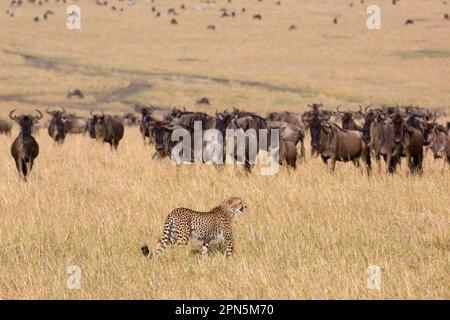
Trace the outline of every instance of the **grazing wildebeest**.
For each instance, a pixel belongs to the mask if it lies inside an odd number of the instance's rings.
[[[405,156],[410,173],[414,173],[422,169],[423,154],[424,138],[422,132],[418,129],[408,126],[403,118],[400,114],[396,113],[390,116],[391,125],[393,125],[395,150],[393,156]]]
[[[0,119],[0,134],[4,134],[9,136],[11,135],[12,125],[8,122],[2,119]]]
[[[36,159],[39,154],[39,148],[38,144],[32,135],[32,126],[42,118],[42,113],[38,110],[35,111],[39,114],[37,116],[29,115],[23,115],[17,116],[13,113],[17,110],[12,110],[9,115],[10,119],[14,120],[20,127],[20,132],[18,136],[14,141],[11,147],[11,154],[15,161],[17,170],[18,170],[20,176],[26,181],[33,167],[34,160]]]
[[[110,115],[105,115],[102,111],[102,115],[95,114],[91,111],[92,118],[90,122],[90,128],[89,130],[91,138],[101,140],[110,144],[111,149],[117,149],[120,141],[123,137],[124,133],[124,127],[122,123],[116,120]]]
[[[150,139],[149,140],[149,143],[153,142],[153,141],[147,122],[154,120],[151,116],[154,110],[153,106],[148,107],[144,107],[137,105],[139,106],[135,106],[135,112],[141,114],[140,129],[140,131],[142,135],[144,140],[144,145],[146,142],[146,138]]]
[[[427,123],[425,131],[425,143],[426,147],[432,150],[435,159],[445,158],[450,165],[450,136],[447,132],[444,127],[435,123]]]
[[[356,112],[347,111],[341,111],[339,105],[336,109],[336,114],[341,118],[342,122],[342,127],[343,129],[354,130],[362,131],[362,127],[356,124],[354,120],[354,115],[356,114],[360,114],[362,110],[362,106],[359,106],[360,110]]]
[[[48,132],[51,138],[58,143],[63,143],[67,133],[68,133],[68,128],[66,114],[66,110],[62,107],[58,110],[52,110],[48,107],[46,112],[51,116],[51,120],[48,128]]]
[[[335,171],[335,165],[336,161],[352,161],[356,166],[360,166],[358,160],[364,160],[368,175],[371,169],[370,151],[365,141],[361,132],[354,130],[346,130],[339,127],[338,125],[327,122],[329,116],[318,115],[320,116],[308,117],[304,117],[309,123],[311,138],[312,154],[320,155],[324,163],[328,165],[328,159],[331,159],[331,171]]]

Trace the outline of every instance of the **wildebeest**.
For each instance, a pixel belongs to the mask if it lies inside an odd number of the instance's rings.
[[[84,97],[84,96],[80,89],[76,89],[72,91],[69,91],[67,94],[67,98],[77,97],[81,99],[85,98]]]
[[[50,123],[48,127],[48,132],[51,138],[58,143],[63,143],[67,134],[69,130],[68,123],[67,125],[66,110],[62,107],[57,110],[52,110],[48,107],[46,112],[51,116]]]
[[[412,127],[407,124],[401,115],[396,113],[390,116],[390,120],[394,128],[394,137],[395,151],[393,156],[405,156],[408,167],[411,173],[414,173],[422,169],[423,153],[424,140],[422,132],[418,129]]]
[[[296,148],[300,141],[300,156],[303,160],[305,157],[305,150],[304,143],[305,133],[302,128],[297,125],[281,121],[266,121],[267,127],[269,130],[276,129],[280,130],[280,139],[284,140],[284,141],[288,142],[288,141],[293,143]]]
[[[368,143],[377,163],[379,172],[381,169],[380,157],[383,156],[389,171],[391,173],[395,172],[397,166],[400,162],[400,155],[394,153],[396,146],[394,142],[394,130],[393,126],[385,122],[386,116],[379,110],[376,111],[370,110],[366,107],[366,111],[365,120],[363,128],[363,137],[367,144]]]
[[[339,105],[336,109],[336,113],[341,119],[342,123],[342,127],[343,129],[354,130],[362,131],[362,127],[356,124],[354,120],[354,115],[359,114],[360,114],[362,110],[362,106],[359,106],[360,110],[356,112],[352,112],[347,110],[343,111],[340,110],[340,106]]]
[[[280,139],[279,157],[279,161],[280,165],[284,163],[289,167],[296,169],[296,163],[298,156],[297,150],[296,147],[293,142],[284,140],[285,139]]]
[[[36,159],[39,154],[39,148],[38,144],[32,135],[32,126],[42,118],[42,113],[38,110],[35,111],[39,114],[37,116],[29,115],[22,115],[18,116],[14,115],[16,110],[12,110],[9,115],[10,119],[14,120],[20,127],[20,133],[14,141],[11,147],[11,154],[15,161],[17,170],[18,170],[20,176],[26,181],[33,167],[34,160]]]
[[[227,152],[233,151],[235,161],[244,161],[244,167],[247,172],[251,172],[254,164],[256,163],[256,157],[260,149],[263,150],[268,151],[270,147],[270,141],[268,138],[265,145],[260,142],[260,130],[267,129],[267,125],[265,119],[255,114],[242,112],[236,110],[234,115],[226,127],[226,129],[234,129],[235,135],[231,136],[226,136],[225,141]],[[244,145],[238,147],[239,141],[238,135],[244,133]],[[240,155],[238,151],[240,147],[244,147],[244,159],[239,159]],[[229,143],[234,143],[234,150],[228,147]]]
[[[430,149],[433,153],[435,159],[445,158],[450,165],[450,137],[443,126],[441,126],[435,123],[428,123],[425,132],[425,143],[426,147]]]
[[[191,135],[192,131],[192,128],[180,125],[173,125],[166,121],[160,121],[154,120],[151,122],[151,134],[154,138],[155,142],[155,147],[156,151],[152,158],[154,159],[157,158],[171,157],[173,148],[180,142],[176,141],[172,141],[172,135],[174,131],[178,129],[183,130],[181,129],[187,130]],[[189,156],[190,156],[192,160],[193,151],[193,140],[189,144],[190,152]],[[181,153],[180,158],[181,160]]]
[[[363,139],[362,133],[355,130],[346,130],[341,128],[337,125],[328,122],[329,116],[318,115],[320,116],[308,117],[304,117],[305,120],[309,122],[311,137],[312,155],[320,155],[324,163],[328,165],[328,159],[331,159],[331,171],[335,171],[335,165],[336,161],[352,161],[357,167],[360,159],[364,160],[368,175],[371,169],[370,151],[366,143]]]
[[[12,125],[8,122],[2,119],[0,119],[0,134],[4,134],[9,136],[11,135]]]
[[[89,119],[88,119],[84,117],[77,116],[74,114],[68,114],[65,116],[68,133],[73,134],[85,134],[89,129]]]
[[[136,106],[135,107],[135,112],[141,114],[140,129],[140,131],[142,135],[144,140],[144,145],[146,142],[146,138],[148,138],[150,144],[153,140],[149,129],[148,122],[153,119],[151,116],[154,110],[154,106],[146,107],[145,107],[138,105]]]
[[[120,141],[123,137],[124,133],[124,128],[123,124],[119,121],[115,120],[111,115],[105,115],[102,111],[101,115],[95,114],[91,111],[92,118],[90,122],[90,127],[89,131],[91,138],[101,140],[110,144],[111,149],[117,149]]]

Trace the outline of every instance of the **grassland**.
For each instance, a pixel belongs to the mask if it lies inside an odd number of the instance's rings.
[[[143,144],[137,128],[128,128],[117,153],[111,153],[108,147],[83,136],[69,136],[62,147],[54,144],[43,129],[36,137],[42,149],[29,183],[20,182],[8,151],[17,130],[15,126],[12,137],[0,136],[0,299],[59,298],[84,299],[174,298],[201,299],[235,298],[278,299],[322,298],[389,299],[450,299],[449,167],[427,155],[422,176],[409,176],[403,166],[394,177],[376,171],[370,179],[349,164],[338,164],[335,174],[327,173],[320,160],[308,158],[295,172],[282,169],[277,176],[245,175],[229,167],[218,169],[208,166],[185,165],[177,168],[168,161],[151,161],[152,148]],[[378,2],[382,10],[382,31],[367,31],[365,5],[331,1],[283,1],[280,7],[273,1],[244,1],[237,4],[218,1],[197,13],[186,1],[187,11],[178,10],[178,26],[171,26],[166,11],[183,3],[155,1],[163,16],[154,19],[147,1],[130,8],[123,2],[110,2],[126,9],[123,13],[96,6],[93,1],[78,1],[82,11],[82,30],[70,31],[65,28],[65,5],[45,5],[57,13],[46,21],[33,22],[33,17],[44,13],[44,7],[27,5],[15,11],[15,18],[2,17],[0,39],[0,117],[5,118],[11,108],[27,111],[52,105],[63,105],[83,115],[92,107],[121,112],[130,109],[122,101],[131,100],[169,107],[175,105],[208,112],[236,106],[263,114],[273,110],[303,111],[312,101],[322,101],[328,108],[340,104],[354,109],[360,103],[418,104],[450,112],[449,22],[442,18],[448,8],[439,1]],[[205,211],[232,194],[248,201],[249,211],[235,220],[236,256],[225,261],[219,244],[214,245],[209,258],[200,257],[200,244],[194,242],[186,249],[175,247],[156,260],[143,259],[138,248],[144,242],[155,246],[168,211],[181,206]],[[379,265],[382,269],[382,284],[380,292],[366,289],[368,265]],[[134,82],[151,84],[151,88],[109,101],[105,96]],[[67,266],[76,265],[82,269],[81,289],[67,289]],[[79,87],[87,97],[83,100],[68,100],[65,93]],[[237,11],[236,18],[220,18],[219,7]],[[209,96],[212,106],[196,106],[195,99]],[[418,20],[411,26],[403,26],[407,17]],[[263,15],[261,22],[250,19],[255,12]],[[216,32],[205,29],[207,24],[216,24]],[[297,24],[298,30],[288,32],[290,24]],[[11,9],[2,1],[0,12]],[[242,6],[248,8],[246,13],[239,13]],[[338,24],[331,23],[336,15]]]

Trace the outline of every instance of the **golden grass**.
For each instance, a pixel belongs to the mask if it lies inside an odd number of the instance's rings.
[[[449,299],[449,172],[429,156],[425,163],[425,173],[419,177],[408,176],[404,167],[395,177],[375,173],[370,180],[350,164],[338,164],[335,174],[328,174],[319,160],[309,160],[292,173],[283,168],[277,176],[261,176],[256,172],[249,176],[234,172],[232,167],[217,169],[207,166],[186,165],[178,168],[167,161],[151,161],[151,148],[143,146],[137,128],[127,128],[126,135],[117,153],[111,153],[108,146],[81,136],[69,136],[64,146],[56,146],[43,131],[38,138],[42,150],[28,184],[20,181],[8,152],[11,139],[2,136],[0,170],[1,263],[0,286],[1,298],[186,298],[190,299],[221,298],[293,299],[304,298],[405,298]],[[183,206],[205,211],[232,194],[242,196],[249,204],[248,213],[235,219],[236,256],[227,262],[219,246],[214,246],[209,258],[201,258],[200,243],[193,242],[187,250],[174,246],[158,259],[146,260],[138,249],[144,241],[154,247],[161,233],[165,217],[173,208]],[[366,269],[370,264],[382,266],[382,288],[380,292],[370,292],[366,287]],[[73,264],[82,268],[82,283],[80,291],[66,289],[67,267]]]
[[[349,164],[338,163],[336,172],[329,175],[319,159],[309,159],[292,173],[282,168],[277,176],[246,175],[236,173],[232,167],[217,169],[207,166],[186,165],[177,168],[167,160],[151,161],[153,150],[143,144],[137,128],[128,128],[117,153],[111,153],[109,147],[82,136],[69,136],[64,146],[56,146],[44,130],[37,137],[41,152],[28,183],[20,182],[8,150],[17,130],[15,126],[12,138],[0,135],[0,299],[59,298],[88,299],[106,298],[213,299],[227,298],[286,299],[352,298],[359,299],[450,299],[449,169],[427,155],[422,176],[410,177],[403,166],[394,177],[375,172],[370,179]],[[342,104],[354,109],[358,103],[413,103],[450,111],[448,25],[442,18],[445,9],[440,2],[410,1],[393,6],[378,0],[382,8],[382,30],[376,32],[365,29],[366,8],[357,1],[352,9],[346,1],[285,1],[279,7],[270,2],[245,1],[246,15],[239,14],[240,5],[219,1],[202,13],[195,12],[187,2],[188,10],[177,17],[179,26],[170,26],[166,14],[158,20],[151,17],[147,3],[142,2],[122,13],[95,6],[92,1],[78,1],[82,9],[82,31],[72,33],[65,28],[64,5],[47,5],[58,14],[45,22],[34,23],[31,19],[45,9],[28,5],[15,10],[16,18],[2,18],[0,40],[0,116],[4,118],[12,107],[27,110],[52,104],[71,105],[72,101],[65,98],[66,92],[78,87],[87,95],[81,105],[109,109],[125,108],[120,102],[100,104],[97,97],[137,80],[144,80],[154,85],[151,89],[126,98],[166,106],[178,105],[209,112],[234,105],[263,114],[273,110],[304,110],[308,102],[321,101],[328,105]],[[142,257],[138,247],[145,242],[154,247],[161,233],[165,217],[172,209],[182,206],[205,211],[232,194],[240,196],[249,203],[248,213],[237,218],[234,223],[236,254],[230,261],[225,260],[219,245],[214,245],[209,258],[200,258],[200,243],[193,243],[187,248],[169,248],[164,256],[150,261]],[[382,269],[382,291],[369,291],[366,287],[368,265],[379,265]],[[56,69],[46,70],[33,67],[22,58],[9,52],[24,53],[58,62]],[[79,265],[82,271],[81,290],[66,289],[68,265]],[[218,9],[223,6],[237,9],[238,15],[234,20],[219,19]],[[255,81],[295,91],[269,90],[265,87],[242,85],[240,81]],[[194,100],[207,95],[213,104],[209,107],[194,106]],[[191,76],[217,77],[234,80],[227,85]],[[174,5],[158,4],[164,14],[170,6],[178,7],[183,1],[173,1]],[[424,18],[406,28],[403,23],[406,18]],[[256,22],[250,18],[253,13],[261,13],[264,20]],[[206,30],[206,24],[217,24],[216,32]],[[0,13],[8,9],[5,2],[0,2]],[[296,24],[299,30],[287,31],[290,24]],[[335,15],[340,19],[336,27],[331,21]]]

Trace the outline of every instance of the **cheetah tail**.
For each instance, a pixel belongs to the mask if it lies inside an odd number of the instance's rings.
[[[142,254],[146,257],[152,258],[153,255],[148,246],[148,245],[145,244],[141,246],[141,250]]]

